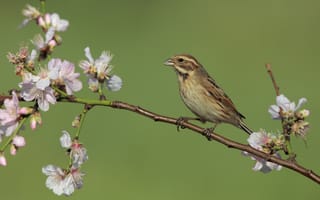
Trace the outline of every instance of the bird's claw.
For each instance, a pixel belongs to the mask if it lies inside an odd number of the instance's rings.
[[[215,128],[216,127],[210,127],[212,128],[208,128],[204,129],[203,134],[207,139],[209,141],[211,141],[212,140],[211,135]]]
[[[180,131],[180,127],[181,129],[185,129],[185,125],[184,127],[183,123],[189,121],[187,119],[183,117],[179,117],[176,122],[177,126],[177,131]]]

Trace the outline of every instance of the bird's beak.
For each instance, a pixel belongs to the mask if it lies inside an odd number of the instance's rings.
[[[172,60],[173,59],[169,59],[165,61],[164,64],[164,65],[169,66],[173,66],[174,64]]]

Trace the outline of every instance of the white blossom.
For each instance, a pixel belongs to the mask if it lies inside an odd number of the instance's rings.
[[[270,162],[256,156],[248,153],[247,152],[243,152],[243,155],[248,156],[250,156],[252,160],[255,160],[256,162],[253,168],[251,168],[255,171],[260,171],[264,173],[268,173],[272,171],[273,170],[280,171],[282,168],[282,166],[275,163]],[[277,154],[272,155],[280,158],[280,156],[281,155]]]
[[[67,20],[61,19],[60,20],[60,16],[56,13],[54,13],[50,15],[51,19],[51,26],[53,27],[55,31],[60,32],[66,31],[67,27],[68,29],[69,23]]]
[[[20,114],[25,113],[25,109],[19,107],[19,101],[17,96],[15,92],[13,92],[12,95],[12,99],[5,99],[4,104],[5,109],[0,109],[0,142],[3,135],[8,136],[10,136],[13,132],[18,126],[18,122],[19,120]]]
[[[97,92],[99,87],[99,83],[106,83],[107,88],[112,91],[119,91],[122,85],[122,81],[120,77],[115,75],[111,75],[111,71],[113,67],[110,63],[112,59],[113,56],[108,52],[107,51],[103,51],[99,58],[95,60],[92,56],[89,47],[86,47],[84,51],[85,51],[85,55],[87,59],[88,60],[82,60],[79,65],[83,70],[83,72],[87,75],[88,79],[88,81],[89,89],[94,92]]]
[[[298,103],[297,105],[293,102],[292,102],[286,97],[282,94],[276,97],[276,104],[278,105],[271,105],[268,110],[268,111],[273,119],[279,119],[281,118],[280,113],[280,107],[284,113],[293,113],[299,109],[303,104],[307,102],[307,99],[305,98],[300,98]]]
[[[34,7],[28,4],[27,6],[26,4],[26,8],[22,10],[22,14],[26,17],[23,21],[21,25],[21,27],[22,27],[28,24],[31,20],[36,19],[40,16],[40,11],[38,10]]]
[[[76,190],[74,189],[79,189],[81,188],[83,183],[82,178],[85,175],[78,170],[80,169],[70,169],[70,173],[65,170],[63,170],[59,167],[52,165],[48,165],[42,168],[42,172],[47,176],[46,183],[46,187],[53,191],[56,195],[63,195],[69,196]]]
[[[62,132],[63,134],[60,138],[60,143],[63,148],[70,148],[72,144],[71,136],[70,135],[67,131],[63,130]]]
[[[269,148],[270,144],[275,144],[281,145],[281,139],[278,138],[274,135],[265,132],[265,131],[261,130],[260,132],[253,132],[249,137],[247,140],[250,146],[258,150],[262,151],[266,153],[271,153],[271,149]],[[255,160],[256,162],[255,166],[253,168],[254,171],[260,171],[264,173],[267,173],[273,171],[271,170],[276,170],[278,171],[282,169],[282,166],[265,160],[261,158],[251,154],[247,152],[243,152],[243,155],[248,156],[250,156],[252,160]],[[277,153],[272,153],[272,155],[280,158],[280,155]]]
[[[119,91],[121,89],[122,85],[122,80],[119,76],[115,75],[112,75],[107,81],[106,83],[109,90],[112,91]]]

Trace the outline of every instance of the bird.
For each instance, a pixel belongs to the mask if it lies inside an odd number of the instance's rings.
[[[188,109],[198,117],[196,118],[181,117],[177,122],[179,129],[179,120],[186,121],[192,119],[196,119],[202,122],[211,122],[215,125],[210,130],[206,130],[206,136],[210,141],[210,132],[214,130],[218,124],[223,123],[230,124],[245,131],[249,136],[253,131],[244,123],[245,116],[238,111],[232,101],[224,91],[208,73],[202,65],[198,61],[196,58],[188,54],[178,54],[180,55],[175,55],[165,61],[164,65],[172,67],[176,73],[178,78],[180,97]]]

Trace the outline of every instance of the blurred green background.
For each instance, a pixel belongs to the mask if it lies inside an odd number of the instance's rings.
[[[311,110],[310,122],[311,126],[306,146],[303,141],[294,139],[293,148],[298,154],[298,162],[320,173],[319,97],[320,33],[320,1],[312,0],[241,0],[196,0],[164,0],[160,1],[144,0],[115,0],[109,1],[87,0],[47,1],[47,11],[60,13],[61,18],[69,20],[70,26],[67,32],[62,33],[63,45],[57,48],[53,55],[77,63],[84,58],[83,48],[90,46],[94,57],[99,57],[102,50],[110,50],[115,56],[112,62],[115,67],[114,73],[122,77],[124,81],[123,89],[119,92],[107,94],[110,99],[126,101],[151,110],[157,113],[175,117],[192,115],[185,107],[179,97],[176,76],[172,70],[162,64],[166,58],[178,53],[190,53],[199,59],[209,72],[231,97],[239,110],[247,117],[246,123],[255,130],[262,128],[275,131],[280,129],[279,122],[271,120],[267,112],[268,106],[275,103],[275,93],[264,66],[267,62],[271,63],[277,80],[281,90],[288,98],[297,102],[300,97],[306,97],[309,101],[304,107]],[[158,123],[126,111],[103,108],[95,108],[87,116],[81,136],[81,140],[89,151],[89,161],[82,167],[86,174],[83,188],[68,199],[150,199],[154,200],[229,199],[319,199],[320,190],[318,185],[298,174],[286,169],[265,175],[251,170],[255,162],[242,156],[239,151],[228,149],[224,146],[215,142],[207,142],[205,138],[184,129],[179,134],[174,126]],[[43,114],[43,125],[35,131],[26,130],[27,145],[14,157],[8,155],[8,166],[0,168],[0,183],[1,199],[60,199],[44,186],[46,177],[41,173],[41,167],[49,163],[61,166],[67,165],[66,157],[59,143],[59,138],[63,129],[74,131],[71,127],[71,122],[76,115],[81,112],[82,106],[60,103],[50,107],[50,111]],[[39,7],[39,1],[8,1],[0,0],[0,50],[1,78],[0,91],[5,92],[16,87],[19,80],[14,74],[13,66],[8,63],[6,57],[7,51],[16,52],[20,46],[27,44],[34,35],[40,31],[33,23],[22,29],[17,28],[22,21],[21,11],[27,3]],[[237,141],[246,142],[246,136],[240,130],[228,125],[219,125],[216,131]],[[86,88],[85,84],[84,90],[77,95],[95,98]]]

